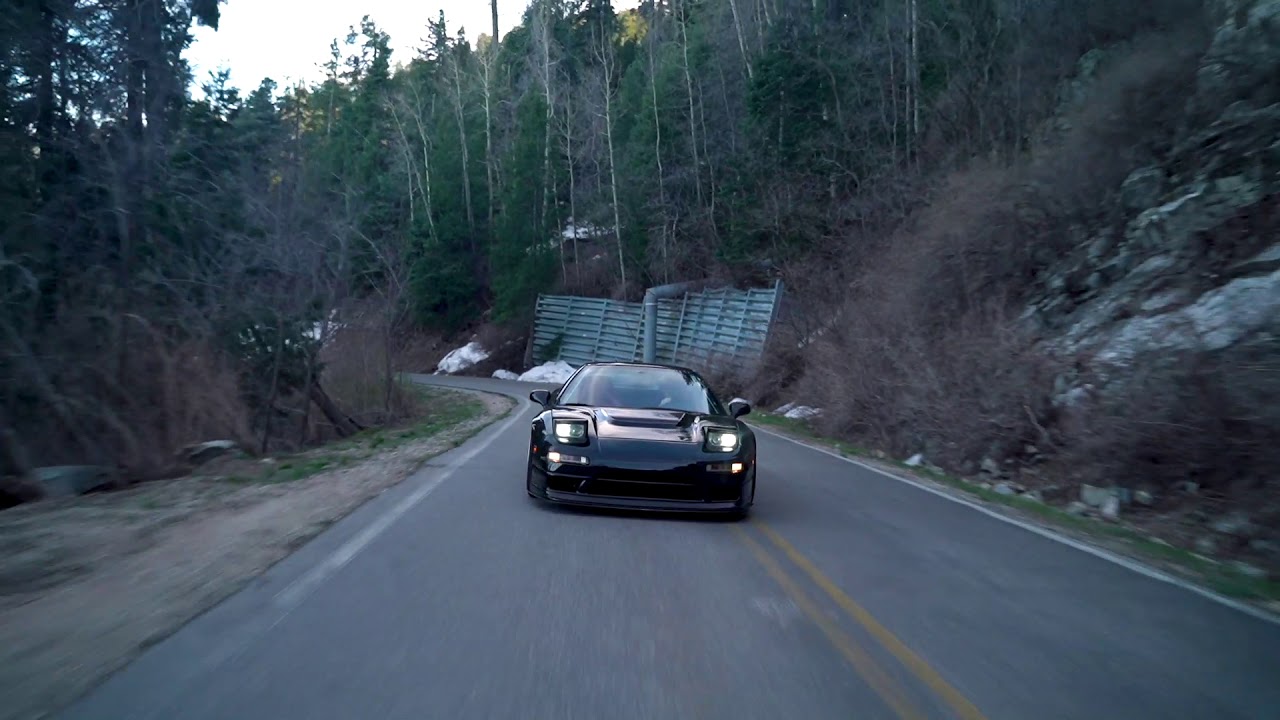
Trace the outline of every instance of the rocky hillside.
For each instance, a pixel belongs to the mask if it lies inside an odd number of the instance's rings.
[[[1243,342],[1266,343],[1280,320],[1280,238],[1276,234],[1280,208],[1280,2],[1239,2],[1224,0],[1214,7],[1219,24],[1210,48],[1199,60],[1194,93],[1187,103],[1183,122],[1166,153],[1127,175],[1117,193],[1119,223],[1098,228],[1070,256],[1046,270],[1029,314],[1057,337],[1057,351],[1086,353],[1096,370],[1127,368],[1152,353],[1223,350]],[[1085,67],[1096,73],[1099,64],[1091,61]]]
[[[1280,564],[1276,543],[1280,522],[1280,450],[1280,214],[1280,2],[1223,0],[1210,5],[1215,28],[1208,50],[1196,60],[1193,88],[1163,151],[1127,174],[1105,209],[1111,221],[1093,227],[1068,255],[1042,272],[1026,315],[1041,329],[1054,356],[1070,360],[1072,366],[1056,378],[1055,401],[1076,413],[1070,432],[1077,444],[1067,458],[1078,478],[1131,491],[1153,508],[1134,512],[1199,552],[1225,554],[1274,568]]]
[[[1280,568],[1280,317],[1280,1],[1208,0],[1203,14],[1085,52],[1071,77],[1059,85],[1057,109],[1028,136],[1026,153],[1011,158],[977,159],[932,184],[942,189],[840,282],[847,294],[809,289],[805,305],[829,320],[817,342],[777,358],[754,390],[762,403],[797,401],[824,407],[819,429],[904,458],[916,454],[954,474],[993,475],[1056,503],[1151,525],[1175,543]],[[805,368],[793,385],[784,371],[798,363]]]

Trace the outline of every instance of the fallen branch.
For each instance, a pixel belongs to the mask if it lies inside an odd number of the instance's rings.
[[[310,398],[319,408],[341,437],[347,437],[365,429],[355,419],[344,413],[323,389],[318,381],[314,381],[311,386],[309,392]]]

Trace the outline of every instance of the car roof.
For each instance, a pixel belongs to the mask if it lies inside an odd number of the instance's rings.
[[[692,373],[696,375],[699,374],[690,368],[672,364],[639,362],[613,361],[586,362],[581,368],[594,367],[608,367],[641,368],[667,370]]]

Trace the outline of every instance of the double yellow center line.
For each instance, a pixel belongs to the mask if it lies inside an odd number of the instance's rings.
[[[963,720],[985,720],[984,716],[972,703],[826,576],[788,541],[762,522],[754,520],[750,523],[837,605],[948,706],[957,717]],[[907,692],[872,656],[825,614],[766,548],[741,527],[735,525],[734,530],[748,547],[767,572],[782,588],[802,612],[811,620],[898,717],[904,720],[923,720],[926,716],[912,702]]]

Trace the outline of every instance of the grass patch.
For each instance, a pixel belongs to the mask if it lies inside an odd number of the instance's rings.
[[[425,412],[417,419],[401,425],[368,429],[350,437],[310,451],[272,458],[267,462],[256,463],[260,470],[248,473],[242,472],[226,477],[223,481],[235,484],[274,484],[296,482],[328,470],[348,467],[375,454],[392,450],[412,442],[425,440],[484,415],[485,403],[471,393],[414,385],[416,399]],[[463,440],[455,439],[449,447],[456,447]]]
[[[1264,601],[1280,601],[1280,582],[1249,575],[1231,566],[1153,538],[1131,528],[1069,513],[1047,503],[1016,495],[1006,495],[929,468],[913,467],[849,443],[820,435],[806,422],[771,414],[752,414],[753,423],[829,449],[845,457],[869,460],[893,465],[920,477],[924,477],[990,503],[1017,509],[1054,528],[1108,541],[1107,547],[1155,564],[1200,583],[1220,594],[1241,600]]]

